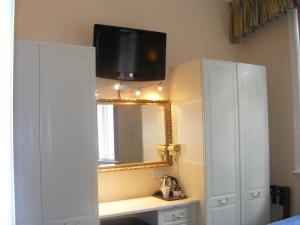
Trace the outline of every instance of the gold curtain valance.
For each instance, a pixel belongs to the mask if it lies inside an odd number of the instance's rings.
[[[300,5],[300,0],[233,0],[229,3],[231,14],[230,43],[238,43],[242,37],[246,36],[247,33],[254,32],[259,26],[263,25],[268,22],[275,18],[279,17],[281,13],[286,13],[288,9],[294,8],[298,8]]]

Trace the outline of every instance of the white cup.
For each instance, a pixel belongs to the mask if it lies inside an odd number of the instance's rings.
[[[180,197],[181,195],[181,190],[179,191],[173,191],[173,196],[176,197]]]

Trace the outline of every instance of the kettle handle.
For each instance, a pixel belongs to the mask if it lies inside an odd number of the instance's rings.
[[[170,176],[170,177],[172,184],[173,187],[178,187],[178,182],[176,178],[172,176]],[[174,182],[174,183],[173,184],[173,182]]]

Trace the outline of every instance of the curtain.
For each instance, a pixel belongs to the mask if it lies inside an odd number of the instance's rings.
[[[0,176],[0,225],[15,225],[14,199],[14,183],[13,160],[13,57],[14,11],[14,0],[0,0],[0,104]]]
[[[236,43],[240,42],[240,39],[245,36],[249,33],[253,32],[260,26],[264,25],[268,22],[274,20],[272,19],[278,18],[281,14],[286,13],[288,9],[294,8],[298,8],[300,5],[300,0],[231,0],[230,4],[229,2],[231,16],[230,39],[230,43]]]

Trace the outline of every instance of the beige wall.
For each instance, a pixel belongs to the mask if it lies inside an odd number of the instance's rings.
[[[249,63],[266,65],[267,69],[268,98],[269,108],[270,145],[270,150],[271,184],[284,185],[292,187],[292,204],[294,214],[300,214],[300,175],[296,175],[292,174],[294,158],[293,116],[291,60],[289,49],[289,44],[288,19],[286,15],[261,28],[256,33],[250,34],[238,45],[240,48],[240,61]]]
[[[228,10],[227,3],[222,0],[191,0],[187,1],[179,0],[85,0],[16,0],[15,35],[17,39],[87,45],[92,45],[93,24],[97,23],[145,29],[166,32],[168,36],[167,45],[167,64],[169,68],[175,65],[195,58],[206,57],[233,60],[237,60],[238,46],[229,45],[228,38]],[[99,174],[100,184],[99,195],[103,201],[115,200],[130,197],[136,197],[148,195],[155,191],[159,185],[159,179],[152,177],[152,170],[142,170],[138,171]],[[98,79],[97,83],[101,97],[116,97],[116,93],[112,88],[115,81]],[[168,98],[167,94],[163,91],[158,98]],[[163,169],[157,173],[163,175],[170,172]],[[126,96],[135,97],[130,93],[125,92]],[[141,97],[146,98],[151,90]]]
[[[200,57],[229,58],[234,59],[234,50],[238,49],[228,44],[228,29],[227,22],[228,10],[226,1],[220,0],[190,0],[188,1],[176,0],[86,0],[16,0],[15,35],[17,39],[21,39],[52,42],[67,43],[86,45],[92,45],[93,24],[97,23],[131,27],[166,32],[167,34],[167,64],[171,66]]]

